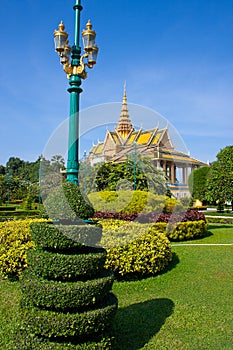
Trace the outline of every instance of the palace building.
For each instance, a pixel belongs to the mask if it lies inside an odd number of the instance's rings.
[[[126,90],[125,86],[122,107],[122,108],[118,124],[114,131],[107,130],[106,133],[105,140],[93,146],[88,156],[89,162],[93,165],[99,162],[123,162],[127,160],[128,156],[136,153],[143,157],[143,156],[151,158],[155,166],[159,169],[163,169],[164,173],[168,180],[168,186],[173,194],[178,198],[185,196],[189,196],[188,186],[187,185],[188,177],[191,171],[202,166],[206,166],[207,164],[193,158],[189,155],[176,150],[173,145],[170,137],[168,127],[161,129],[157,127],[147,130],[140,129],[135,131],[128,112]],[[178,172],[180,177],[178,180]]]

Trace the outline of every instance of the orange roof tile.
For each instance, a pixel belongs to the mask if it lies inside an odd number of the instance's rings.
[[[149,141],[151,137],[152,133],[152,130],[151,132],[147,132],[141,133],[136,142],[138,144],[147,144]]]
[[[151,143],[152,144],[157,144],[162,133],[163,132],[160,132],[156,133],[156,134],[154,138]]]

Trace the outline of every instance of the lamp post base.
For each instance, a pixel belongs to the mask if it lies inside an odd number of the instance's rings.
[[[67,182],[71,182],[77,185],[79,185],[78,176],[79,171],[78,168],[78,163],[77,166],[72,168],[73,167],[68,167],[66,171],[67,176],[66,180]]]

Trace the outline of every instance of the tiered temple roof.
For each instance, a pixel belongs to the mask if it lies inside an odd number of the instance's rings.
[[[196,159],[192,158],[187,154],[181,152],[175,149],[169,134],[168,127],[161,129],[157,127],[148,130],[138,129],[140,130],[135,130],[131,122],[128,111],[126,91],[126,85],[124,91],[121,114],[118,124],[114,131],[107,130],[106,133],[105,140],[93,146],[88,156],[92,164],[102,161],[103,162],[109,161],[120,162],[126,161],[128,156],[129,155],[136,151],[139,154],[150,157],[154,160],[161,161],[173,162],[182,166],[187,165],[192,167],[206,165],[206,164]]]

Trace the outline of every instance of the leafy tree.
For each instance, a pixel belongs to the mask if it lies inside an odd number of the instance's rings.
[[[190,175],[188,181],[189,190],[191,194],[191,195],[194,199],[198,199],[202,201],[205,201],[206,199],[206,187],[207,179],[210,169],[210,167],[206,166],[202,167],[201,167],[193,171]]]
[[[207,188],[206,196],[209,201],[215,201],[221,202],[230,201],[232,205],[232,211],[233,209],[233,146],[228,146],[223,149],[217,154],[217,159],[212,165],[209,172],[207,182],[206,188]]]
[[[167,180],[162,170],[158,169],[149,157],[140,157],[139,160],[139,168],[141,172],[141,176],[143,179],[143,184],[145,184],[145,187],[139,188],[137,188],[141,190],[146,189],[153,193],[161,195],[162,194],[166,194],[167,190],[167,188],[166,184]]]
[[[168,188],[167,187],[165,195],[170,198],[172,198],[173,195],[172,194],[171,190]]]
[[[6,168],[9,169],[10,169],[11,175],[16,176],[14,175],[19,175],[21,171],[24,166],[24,161],[17,157],[10,157],[7,163],[6,164]]]
[[[130,158],[128,161],[120,163],[103,163],[99,166],[96,177],[96,186],[98,191],[105,190],[117,190],[118,188],[123,186],[125,189],[131,185],[131,188],[137,190],[146,190],[158,194],[165,194],[166,190],[166,180],[163,174],[163,172],[156,168],[151,161],[151,160],[145,157],[138,160],[136,164]]]
[[[54,171],[60,171],[60,169],[65,169],[65,162],[64,158],[60,155],[54,155],[53,157],[52,155],[51,161],[51,165]]]
[[[14,193],[16,189],[16,186],[15,181],[12,175],[11,174],[9,168],[7,172],[5,175],[0,175],[0,198],[1,202],[7,202],[14,197]]]
[[[29,191],[25,201],[24,209],[26,210],[30,210],[32,209],[33,197],[33,196]]]
[[[8,186],[6,181],[5,180],[5,176],[1,174],[0,175],[0,202],[3,203],[1,202],[5,202],[7,201],[8,191]]]
[[[10,199],[26,199],[28,195],[32,196],[34,202],[39,202],[39,175],[44,175],[44,180],[49,173],[49,178],[53,178],[53,183],[60,173],[60,168],[64,168],[64,159],[60,155],[56,155],[51,158],[51,161],[45,159],[41,156],[34,162],[30,162],[22,160],[17,157],[10,157],[5,167],[2,165],[0,165],[0,201],[5,203],[8,199],[8,193],[10,193]]]
[[[5,175],[6,171],[6,168],[2,165],[0,165],[0,175]]]

